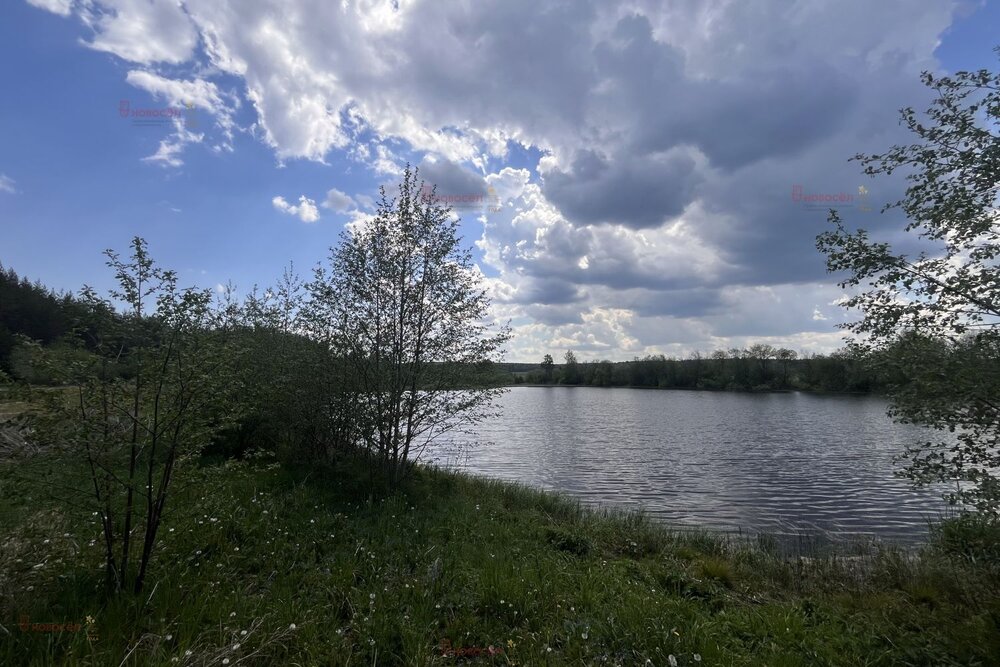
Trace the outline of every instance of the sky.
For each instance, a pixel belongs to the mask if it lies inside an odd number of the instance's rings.
[[[58,290],[112,286],[101,253],[106,247],[125,252],[132,236],[145,237],[157,262],[178,272],[182,283],[216,289],[230,282],[241,292],[275,283],[289,263],[303,276],[324,259],[346,225],[369,216],[380,184],[392,188],[404,164],[413,163],[462,219],[460,228],[493,299],[493,316],[512,325],[509,361],[535,361],[573,349],[578,358],[622,360],[657,353],[678,356],[763,342],[818,354],[842,346],[843,294],[814,245],[832,201],[847,225],[905,245],[899,213],[880,210],[905,192],[901,175],[871,179],[849,158],[911,141],[898,119],[901,107],[927,108],[931,98],[918,75],[998,67],[1000,0],[673,1],[405,0],[4,0],[0,19],[0,263]]]

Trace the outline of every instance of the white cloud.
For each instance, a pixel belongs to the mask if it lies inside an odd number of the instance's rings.
[[[18,193],[15,187],[15,182],[10,178],[4,174],[0,173],[0,192],[4,192],[12,194]]]
[[[299,204],[295,205],[289,204],[282,196],[276,196],[272,199],[272,203],[275,209],[287,214],[298,217],[302,222],[311,223],[318,221],[320,216],[315,201],[303,195],[299,197]]]
[[[322,206],[338,213],[344,213],[355,207],[354,201],[350,196],[335,188],[331,188],[328,192]]]
[[[145,64],[162,63],[177,64],[192,58],[198,41],[198,32],[181,3],[175,0],[88,0],[80,3],[84,20],[95,30],[95,36],[87,45],[96,50],[110,53],[130,62]]]
[[[68,16],[71,14],[74,0],[27,0],[29,4],[56,14],[64,16]]]

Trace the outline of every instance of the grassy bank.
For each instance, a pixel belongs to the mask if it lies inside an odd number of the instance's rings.
[[[264,460],[203,466],[186,474],[164,525],[154,571],[142,596],[104,597],[97,518],[68,500],[58,501],[34,479],[48,472],[65,483],[75,471],[49,467],[39,459],[30,468],[0,463],[0,664],[201,665],[271,664],[334,665],[483,663],[533,665],[803,665],[994,664],[1000,653],[1000,608],[996,568],[930,548],[917,559],[887,549],[858,559],[783,560],[761,547],[704,535],[674,535],[640,516],[593,513],[559,497],[508,484],[421,468],[401,493],[371,498],[361,468],[346,460],[323,469],[292,470]]]

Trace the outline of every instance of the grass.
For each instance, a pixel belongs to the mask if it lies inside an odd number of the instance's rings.
[[[229,462],[189,469],[180,480],[148,585],[142,595],[105,596],[98,524],[84,504],[56,501],[18,465],[0,464],[0,664],[195,665],[436,665],[461,664],[578,665],[991,665],[1000,657],[1000,578],[993,564],[934,547],[918,555],[878,548],[859,558],[784,559],[752,543],[705,534],[675,534],[640,515],[590,511],[562,497],[515,485],[422,468],[399,493],[370,497],[358,463],[343,460],[322,468],[290,469],[269,461]],[[74,479],[75,470],[55,467],[58,477]]]

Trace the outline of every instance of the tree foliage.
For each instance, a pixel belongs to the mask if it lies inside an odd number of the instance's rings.
[[[847,326],[859,347],[876,354],[893,379],[891,414],[901,421],[925,425],[945,433],[907,451],[905,474],[917,484],[949,482],[956,486],[950,500],[970,504],[987,513],[1000,513],[1000,373],[1000,270],[1000,229],[997,206],[1000,183],[1000,75],[981,70],[940,77],[924,72],[922,81],[936,93],[931,107],[922,116],[909,107],[902,112],[903,123],[918,138],[914,144],[895,146],[883,154],[856,156],[871,177],[905,171],[908,184],[904,198],[885,207],[902,211],[909,221],[905,228],[924,249],[914,254],[901,251],[888,242],[874,239],[865,230],[849,231],[834,210],[829,216],[836,229],[819,236],[817,245],[827,256],[828,270],[847,274],[840,284],[853,292],[843,305],[860,310],[861,318]]]
[[[419,180],[417,169],[406,168],[396,196],[391,199],[383,187],[375,217],[344,232],[339,245],[332,250],[328,270],[318,269],[309,288],[314,311],[324,313],[313,321],[328,323],[330,345],[344,361],[359,402],[359,433],[368,451],[382,463],[396,483],[427,444],[446,433],[469,426],[487,415],[491,404],[501,389],[492,384],[492,362],[498,360],[510,332],[505,328],[491,334],[488,313],[489,301],[468,249],[461,247],[457,220]]]

